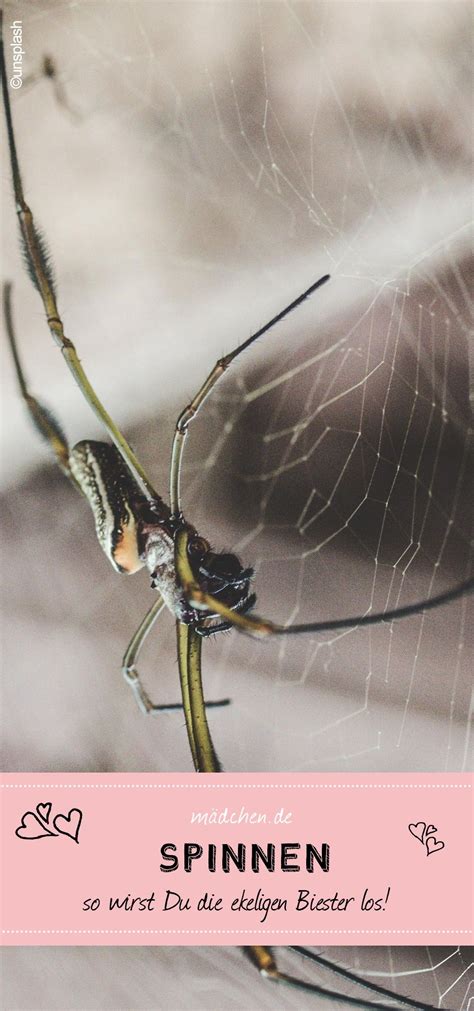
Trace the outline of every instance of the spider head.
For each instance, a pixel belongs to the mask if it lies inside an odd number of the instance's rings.
[[[245,612],[254,607],[256,600],[255,594],[250,594],[250,584],[254,573],[252,568],[244,568],[236,555],[224,552],[220,553],[212,550],[209,543],[203,538],[197,535],[192,535],[189,540],[188,551],[191,567],[197,583],[204,591],[219,599],[229,608],[236,611]],[[223,619],[219,619],[220,625],[215,630],[220,630]],[[208,625],[208,629],[212,630],[212,625]]]

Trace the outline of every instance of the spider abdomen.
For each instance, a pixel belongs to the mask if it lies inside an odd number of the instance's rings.
[[[142,497],[137,486],[127,470],[119,453],[116,448],[105,443],[93,441],[82,441],[71,449],[69,460],[72,473],[89,503],[93,512],[97,536],[101,547],[117,572],[135,573],[145,564],[139,549],[138,524],[136,505]]]

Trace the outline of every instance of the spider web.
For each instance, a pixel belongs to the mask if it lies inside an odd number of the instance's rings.
[[[12,96],[27,195],[50,244],[66,327],[110,412],[127,431],[159,488],[165,489],[174,418],[220,354],[242,341],[323,273],[331,272],[331,282],[242,357],[214,393],[190,431],[183,475],[185,515],[219,548],[233,549],[256,571],[257,612],[284,623],[362,614],[424,599],[461,582],[469,573],[470,361],[469,248],[471,127],[468,84],[470,53],[467,4],[224,3],[42,2],[7,5],[7,17],[23,19],[26,73],[35,74],[46,51],[57,61],[60,87],[42,79]],[[136,713],[116,673],[126,641],[151,601],[146,577],[118,581],[97,551],[86,509],[48,468],[38,469],[41,450],[25,422],[12,384],[6,391],[6,610],[13,634],[8,684],[10,769],[188,769],[185,733],[179,717],[165,717],[159,730]],[[225,767],[232,770],[457,771],[469,768],[469,604],[465,599],[398,623],[259,644],[230,633],[204,645],[204,672],[208,697],[232,696],[232,707],[212,713],[212,730]],[[100,434],[49,342],[37,298],[21,273],[6,167],[5,226],[10,230],[18,334],[34,389],[58,412],[72,440]],[[468,960],[458,950],[380,949],[341,950],[340,962],[386,973],[388,984],[445,1007],[470,1006]],[[169,955],[155,954],[142,964],[145,979],[158,957],[177,1006],[191,1006],[185,987],[200,979],[195,1007],[217,1006],[224,991],[235,1007],[270,1007],[275,994],[254,988],[236,953],[216,983],[217,954],[197,954],[178,998]],[[147,644],[142,665],[148,689],[157,702],[177,697],[173,625],[165,620]],[[114,1007],[131,1001],[125,969]],[[305,997],[285,994],[282,1006],[306,1007]],[[154,1006],[144,983],[140,1007]],[[19,979],[15,1008],[27,1000]],[[65,968],[68,955],[49,953]]]

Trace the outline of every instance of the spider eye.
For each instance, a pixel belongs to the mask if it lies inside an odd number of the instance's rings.
[[[207,553],[210,549],[210,544],[203,538],[199,537],[195,537],[189,540],[188,546],[188,550],[189,554],[194,555],[203,555]]]

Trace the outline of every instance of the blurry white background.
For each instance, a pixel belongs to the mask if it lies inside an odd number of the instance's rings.
[[[164,495],[174,418],[220,354],[235,346],[328,270],[332,282],[247,354],[216,392],[189,436],[185,462],[185,514],[218,547],[236,549],[255,570],[259,612],[282,621],[335,617],[422,599],[462,581],[468,572],[469,256],[471,122],[469,5],[462,3],[263,3],[39,2],[6,5],[7,22],[22,19],[26,73],[36,73],[46,52],[54,57],[68,109],[45,79],[12,95],[26,194],[50,246],[66,333],[76,342],[84,366],[110,412],[123,427]],[[4,543],[5,766],[8,770],[185,771],[190,765],[182,717],[147,720],[136,711],[118,672],[123,649],[152,599],[146,575],[118,578],[97,546],[89,509],[63,481],[25,418],[5,355],[2,444]],[[232,633],[204,646],[204,672],[207,697],[232,695],[233,705],[211,717],[219,754],[228,771],[462,770],[468,765],[470,679],[467,636],[472,624],[465,601],[392,626],[259,645]],[[262,1008],[274,1006],[275,993],[257,980],[237,951],[25,950],[8,953],[8,1007],[79,1008]],[[5,275],[13,279],[16,328],[33,390],[56,411],[72,442],[101,434],[50,339],[40,303],[22,268],[6,159],[2,166]],[[465,963],[459,954],[351,949],[337,954],[349,964],[384,969],[392,985],[444,1007],[467,1006]],[[147,646],[141,668],[155,701],[175,701],[178,693],[173,621],[164,616]],[[281,1007],[315,1007],[308,998],[286,992],[277,996]],[[399,970],[430,970],[397,980]]]

